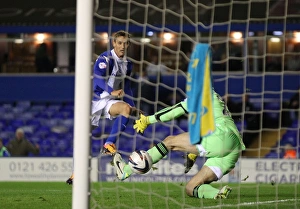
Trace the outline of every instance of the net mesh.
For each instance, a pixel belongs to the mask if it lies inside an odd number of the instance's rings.
[[[141,1],[96,1],[94,18],[95,26],[95,54],[111,49],[110,40],[111,35],[118,30],[124,30],[133,34],[132,43],[128,52],[128,57],[134,64],[134,73],[132,81],[136,106],[150,115],[165,107],[175,104],[185,98],[186,74],[190,55],[195,44],[200,42],[211,44],[213,59],[212,71],[215,90],[225,99],[235,121],[244,139],[247,149],[242,155],[242,160],[253,159],[246,163],[242,161],[237,165],[235,172],[224,178],[226,182],[236,182],[238,202],[231,207],[240,207],[246,204],[241,198],[240,182],[245,176],[249,176],[247,181],[257,183],[269,183],[281,181],[287,183],[300,182],[293,168],[287,168],[288,175],[296,175],[295,179],[282,180],[282,174],[275,169],[268,170],[267,166],[258,171],[256,165],[262,161],[267,165],[282,162],[278,159],[284,158],[289,147],[296,152],[296,157],[290,158],[298,158],[299,137],[299,96],[294,99],[298,102],[298,106],[292,106],[291,98],[299,93],[300,81],[299,72],[300,68],[299,55],[300,40],[297,31],[299,20],[298,1],[294,0],[267,1],[263,0],[252,1],[206,0],[201,1],[179,0],[145,0]],[[155,208],[152,202],[159,199],[166,204],[162,208],[183,207],[195,207],[185,195],[183,186],[197,171],[204,162],[200,159],[190,172],[184,176],[183,153],[173,153],[156,165],[157,169],[146,175],[135,175],[127,181],[144,182],[145,187],[141,189],[139,184],[132,184],[126,190],[131,203],[121,202],[125,186],[118,183],[111,187],[106,187],[105,182],[117,181],[113,168],[110,164],[111,157],[98,155],[105,139],[110,130],[112,122],[104,119],[101,126],[92,133],[92,156],[98,157],[99,163],[98,177],[100,184],[92,187],[91,201],[94,208],[126,208],[139,207],[139,194],[150,200],[145,208]],[[187,115],[170,122],[155,124],[148,127],[143,135],[136,134],[132,127],[132,119],[127,126],[126,130],[120,134],[117,144],[118,149],[126,161],[132,150],[146,150],[169,135],[174,135],[187,131]],[[165,192],[165,196],[157,195],[155,185],[151,182],[172,182],[171,184],[161,183],[159,188]],[[250,204],[260,199],[258,186],[254,185],[258,195],[252,200],[247,200]],[[107,192],[115,202],[115,206],[107,205]],[[205,204],[200,199],[197,206]],[[279,198],[276,192],[272,198]],[[183,199],[176,201],[176,195]],[[255,204],[268,204],[262,201]]]

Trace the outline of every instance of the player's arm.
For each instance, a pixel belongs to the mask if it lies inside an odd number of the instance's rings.
[[[97,88],[107,91],[110,95],[113,90],[113,88],[112,88],[107,84],[106,79],[109,75],[106,74],[110,71],[109,70],[108,61],[103,57],[99,57],[94,66],[94,74],[93,81],[94,89]]]
[[[148,126],[148,125],[153,124],[157,122],[167,122],[177,118],[183,115],[188,113],[187,108],[187,104],[186,100],[169,107],[165,108],[161,110],[153,115],[148,116],[144,116],[143,114],[140,115],[140,119],[136,120],[134,126],[133,126],[137,133],[143,133],[144,131]]]

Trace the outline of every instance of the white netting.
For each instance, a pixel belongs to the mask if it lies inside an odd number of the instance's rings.
[[[248,164],[255,164],[259,158],[268,158],[277,163],[277,159],[284,157],[286,150],[282,147],[290,145],[295,149],[298,158],[299,136],[299,126],[297,112],[297,107],[292,107],[288,100],[299,91],[300,83],[299,71],[300,67],[300,36],[297,30],[299,23],[298,0],[285,0],[274,1],[258,0],[254,1],[206,0],[200,1],[178,0],[108,1],[97,1],[95,15],[95,53],[99,54],[111,47],[110,42],[112,33],[122,29],[129,32],[133,35],[132,44],[129,49],[129,57],[133,61],[135,75],[132,79],[135,105],[149,114],[153,114],[162,108],[176,103],[185,98],[186,73],[190,55],[195,44],[199,42],[211,44],[213,54],[213,76],[215,89],[220,95],[225,97],[237,125],[243,135],[248,148],[243,154],[244,159],[250,157],[255,159]],[[111,158],[99,156],[99,174],[100,187],[92,186],[92,204],[94,208],[126,208],[139,207],[133,193],[142,193],[148,198],[152,196],[166,202],[170,201],[179,208],[196,207],[193,203],[177,202],[172,195],[168,196],[169,184],[161,184],[161,190],[166,190],[166,196],[157,196],[152,190],[151,183],[145,183],[147,190],[140,190],[138,186],[131,186],[128,190],[132,205],[128,205],[121,200],[123,185],[118,183],[108,188],[104,182],[116,180],[113,169],[110,163]],[[187,122],[186,117],[182,117],[177,120],[163,124],[157,124],[149,127],[143,136],[136,134],[132,128],[132,122],[129,123],[125,132],[121,133],[117,146],[119,151],[126,157],[133,151],[137,149],[147,150],[152,144],[156,143],[171,134],[177,134],[183,131],[187,131]],[[187,175],[183,175],[182,154],[172,153],[158,165],[158,170],[146,176],[133,176],[129,181],[157,182],[174,182],[178,187],[178,196],[185,198],[184,187],[179,186],[178,182],[184,183],[195,174],[197,167]],[[277,179],[282,179],[276,170],[260,170],[266,178],[259,178],[254,166],[250,168],[243,166],[243,160],[236,173],[223,180],[236,182],[250,172],[248,182],[263,182],[267,183],[273,180],[272,173]],[[104,120],[102,126],[92,136],[92,156],[97,156],[103,144],[102,138],[110,132],[111,122]],[[106,205],[105,193],[102,189],[115,190],[114,206]],[[244,200],[240,198],[240,191],[237,198],[241,201],[232,207],[244,206]],[[154,73],[146,68],[153,65],[156,58],[155,68],[159,73]],[[278,142],[285,134],[291,132],[284,142]],[[295,172],[292,168],[286,171],[292,176]],[[173,208],[166,203],[162,208]],[[283,183],[289,183],[294,181],[290,179]],[[248,98],[250,103],[245,102],[244,98]],[[154,208],[153,204],[144,207]],[[203,161],[199,160],[198,168]],[[277,192],[273,199],[278,197]],[[256,201],[258,196],[252,200]],[[147,77],[142,76],[148,73]]]

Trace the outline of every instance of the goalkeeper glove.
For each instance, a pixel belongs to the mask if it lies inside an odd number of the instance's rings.
[[[139,133],[143,134],[145,129],[147,128],[150,123],[149,120],[148,116],[146,116],[142,114],[140,114],[140,118],[139,120],[135,120],[135,123],[133,127],[136,131],[138,133]]]

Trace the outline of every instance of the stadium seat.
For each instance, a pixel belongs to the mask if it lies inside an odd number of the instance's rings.
[[[41,138],[34,135],[33,135],[29,138],[28,138],[31,142],[35,144],[39,144],[41,142]]]
[[[20,115],[25,112],[25,111],[27,108],[20,106],[18,107],[14,107],[12,110],[12,112],[16,115]]]
[[[41,126],[36,130],[35,135],[35,136],[39,137],[43,139],[43,138],[47,138],[46,137],[51,131],[49,127],[47,126]]]
[[[29,120],[31,120],[35,118],[36,113],[32,112],[26,112],[28,111],[24,112],[18,116],[18,118],[24,120],[22,121],[27,122]]]
[[[0,133],[0,137],[3,141],[7,141],[7,142],[15,137],[15,133],[12,131],[1,131]],[[5,142],[4,144],[6,144]]]
[[[41,125],[41,120],[39,119],[34,118],[26,121],[26,125],[30,126],[34,126],[36,129],[40,127]]]
[[[26,101],[17,101],[16,103],[16,107],[24,107],[22,108],[27,109],[31,107],[31,102],[29,101],[24,100]]]
[[[296,130],[288,130],[282,137],[280,141],[280,146],[284,146],[288,144],[293,145],[291,146],[296,147],[298,142],[298,131]]]
[[[42,140],[41,140],[39,144],[40,148],[40,153],[43,153],[43,156],[47,155],[48,156],[52,156],[49,154],[50,152],[53,145],[50,140],[44,139]],[[47,152],[48,154],[46,154]]]
[[[265,104],[264,102],[263,119],[263,126],[267,128],[278,128],[279,123],[280,111],[280,103],[276,102],[266,102]]]
[[[16,129],[25,125],[25,123],[22,119],[16,118],[18,119],[12,119],[10,123],[15,129]]]
[[[2,119],[6,120],[7,123],[10,123],[15,117],[13,113],[11,112],[5,112],[4,114],[0,116]]]
[[[266,154],[265,158],[278,159],[280,158],[280,156],[277,152],[273,151],[271,152],[270,152],[267,154]]]
[[[62,107],[62,103],[57,103],[59,104],[49,104],[47,108],[48,111],[56,112],[60,112],[59,111]]]
[[[64,140],[58,140],[56,143],[56,149],[57,149],[61,152],[65,152],[66,150],[70,145],[68,141]]]
[[[100,152],[102,145],[102,140],[91,140],[91,148],[92,156],[94,157],[98,156],[98,155]]]

